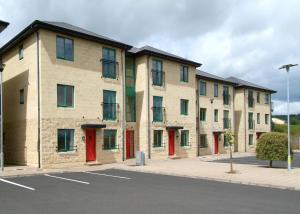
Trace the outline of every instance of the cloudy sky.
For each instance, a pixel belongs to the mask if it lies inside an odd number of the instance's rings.
[[[292,63],[300,63],[300,1],[296,0],[242,0],[205,0],[126,0],[119,1],[109,0],[48,0],[20,0],[16,1],[10,0],[0,0],[0,19],[10,22],[10,27],[0,35],[0,47],[6,42],[34,20],[38,19],[42,20],[67,22],[130,44],[139,47],[147,44],[202,63],[202,70],[225,77],[234,76],[271,88],[278,92],[273,97],[275,104],[275,114],[285,113],[286,87],[286,72],[277,69],[281,64]],[[291,84],[291,109],[293,113],[300,113],[300,66],[295,68],[290,72]]]

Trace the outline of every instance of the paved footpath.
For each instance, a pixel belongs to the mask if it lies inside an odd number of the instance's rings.
[[[65,172],[72,172],[88,170],[90,171],[112,169],[112,168],[132,171],[153,173],[178,176],[197,178],[243,184],[279,188],[283,189],[300,190],[300,168],[296,168],[289,172],[283,168],[269,168],[263,165],[239,164],[234,164],[234,169],[238,172],[235,174],[228,173],[230,167],[228,163],[224,163],[213,160],[227,158],[229,155],[221,155],[219,156],[207,156],[194,158],[159,160],[147,160],[146,165],[144,166],[135,166],[134,160],[130,160],[123,163],[108,164],[99,166],[88,166],[72,168],[58,169],[36,170],[38,169],[27,167],[7,167],[4,172],[0,173],[0,177],[8,177],[50,173]],[[241,154],[235,153],[234,157],[253,156],[253,154]]]

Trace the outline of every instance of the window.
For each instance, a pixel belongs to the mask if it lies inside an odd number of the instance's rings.
[[[203,134],[201,134],[200,137],[200,148],[207,148],[208,146],[207,140],[207,136]]]
[[[18,52],[19,56],[19,60],[23,59],[24,57],[24,50],[23,45],[20,45],[19,48]]]
[[[249,134],[249,140],[248,144],[251,145],[253,145],[253,134]]]
[[[56,54],[58,59],[61,59],[73,61],[74,59],[74,47],[73,40],[71,39],[66,38],[58,36],[57,35],[56,42]]]
[[[200,121],[206,121],[206,108],[200,108]]]
[[[259,102],[260,104],[260,92],[257,92],[257,100],[256,98],[258,104]]]
[[[153,96],[153,121],[156,122],[162,122],[163,120],[163,109],[162,105],[163,97],[157,96]]]
[[[228,110],[224,110],[223,113],[224,124],[223,125],[224,129],[229,129],[231,124],[230,125],[229,112]]]
[[[188,82],[188,67],[186,66],[181,66],[180,71],[180,81],[183,82]]]
[[[163,131],[161,130],[154,130],[154,142],[153,147],[162,147],[162,139]]]
[[[125,72],[126,98],[126,121],[129,122],[135,122],[136,120],[136,99],[135,80],[135,62],[133,57],[127,56],[126,55],[125,64]]]
[[[199,86],[200,90],[200,95],[206,96],[206,82],[202,81],[200,81],[199,85],[200,83],[200,88]]]
[[[64,85],[57,84],[57,106],[60,107],[74,107],[74,86]]]
[[[215,109],[214,112],[214,122],[218,122],[218,109]]]
[[[249,129],[252,129],[250,130],[254,129],[254,125],[253,114],[254,113],[250,112],[248,114],[248,125]]]
[[[181,133],[181,144],[180,144],[182,147],[187,146],[189,146],[189,131],[187,130],[182,130]]]
[[[117,149],[117,145],[116,140],[117,130],[104,130],[104,141],[103,148],[104,150],[108,150]]]
[[[225,105],[229,105],[230,101],[229,87],[227,86],[223,86],[223,104]]]
[[[114,49],[108,48],[103,48],[102,51],[102,73],[103,77],[107,78],[116,79],[116,53]]]
[[[218,97],[218,85],[216,82],[214,85],[214,97]]]
[[[19,98],[19,102],[20,104],[24,104],[25,101],[24,90],[25,89],[21,89],[20,91]]]
[[[75,150],[74,141],[74,129],[58,129],[57,135],[58,137],[58,144],[57,151],[60,152],[64,152],[73,151]]]
[[[265,104],[269,104],[269,94],[265,94]]]
[[[253,91],[252,90],[248,90],[248,107],[252,108],[254,105]]]
[[[188,100],[182,99],[180,101],[180,109],[181,115],[188,115]]]
[[[257,124],[260,124],[260,113],[257,113]]]
[[[106,120],[116,120],[116,111],[117,107],[116,98],[116,92],[114,91],[104,90],[103,93],[103,119]]]
[[[265,114],[265,124],[268,125],[269,123],[269,114]]]
[[[152,84],[158,86],[163,86],[163,78],[162,61],[160,60],[152,60]]]

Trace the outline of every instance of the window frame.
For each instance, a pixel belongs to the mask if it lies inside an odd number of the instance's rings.
[[[223,85],[223,105],[228,105],[226,106],[230,105],[230,87],[227,85]]]
[[[117,140],[117,129],[104,129],[103,132],[103,148],[101,149],[106,150],[113,150],[118,149]],[[106,141],[107,137],[109,141],[107,143]],[[111,141],[112,139],[113,136],[114,142]]]
[[[75,140],[75,129],[57,129],[57,152],[59,153],[72,152],[76,151]],[[64,143],[63,141],[64,147],[63,149],[60,149],[59,143],[60,145],[60,132],[63,132],[64,138]],[[70,131],[69,135],[70,137],[70,141],[68,146],[66,141],[67,139],[67,131]]]
[[[181,134],[180,145],[182,147],[186,147],[190,145],[189,138],[189,130],[181,130]]]
[[[257,92],[256,101],[258,103],[260,103],[260,92]]]
[[[250,134],[248,135],[248,144],[249,146],[253,146],[254,145],[254,137],[253,134]],[[251,141],[250,140],[251,139]],[[250,142],[252,142],[250,143]]]
[[[180,82],[188,83],[189,81],[189,70],[188,66],[184,65],[181,65],[180,68]]]
[[[219,113],[218,109],[214,109],[214,122],[218,122],[219,120],[218,121],[219,117]]]
[[[219,84],[218,83],[214,83],[214,97],[218,97],[219,95],[219,86],[218,88]]]
[[[260,113],[257,113],[257,124],[260,124]]]
[[[207,94],[207,88],[206,81],[204,81],[200,80],[199,83],[199,95],[202,96],[206,96]],[[204,91],[204,93],[201,89],[203,88],[201,86],[203,85],[204,89],[203,87]]]
[[[70,38],[58,35],[56,37],[56,58],[59,59],[70,61],[74,61],[74,40]],[[70,58],[66,57],[66,41],[68,40],[72,42],[72,53]],[[58,42],[59,39],[63,39],[63,46],[64,44],[63,50],[64,48],[63,56],[59,55],[62,53],[59,53]]]
[[[116,91],[110,90],[103,90],[103,95],[102,110],[102,114],[103,120],[108,121],[115,121],[117,118],[117,101],[116,103],[117,96]],[[106,102],[107,98],[110,101]],[[113,102],[109,102],[112,100],[113,100]],[[112,98],[114,99],[111,99]]]
[[[116,53],[116,49],[107,47],[102,47],[102,77],[105,78],[113,79],[117,79],[117,68]],[[104,53],[106,51],[107,51],[109,56],[111,51],[113,52],[113,61],[112,59],[104,58],[107,57]],[[110,66],[108,70],[105,70],[105,66],[108,65],[110,65],[113,64],[113,72],[111,72],[111,68]]]
[[[265,114],[265,125],[269,125],[269,122],[270,118],[269,114]]]
[[[264,104],[269,105],[270,101],[270,95],[267,93],[265,93],[264,102]]]
[[[186,116],[188,115],[189,101],[190,100],[184,99],[180,99],[180,114]]]
[[[202,148],[208,148],[207,134],[200,134],[200,140],[199,147]],[[204,142],[203,144],[203,140],[204,138]]]
[[[200,119],[199,117],[200,121],[201,122],[206,122],[206,115],[207,109],[205,108],[200,108]],[[201,109],[202,111],[204,113],[201,113]],[[204,115],[204,120],[203,118]]]
[[[152,58],[152,85],[154,86],[158,86],[163,87],[164,85],[163,64],[163,60],[154,58],[153,60]],[[157,65],[156,63],[156,66],[154,66],[154,62],[157,63],[160,63],[161,66],[157,66]],[[154,78],[158,78],[159,79],[156,79]],[[157,68],[160,67],[160,69]],[[159,78],[157,77],[160,77],[160,80]]]
[[[163,130],[153,130],[153,148],[159,148],[163,147]]]
[[[152,110],[153,116],[152,118],[153,122],[163,122],[163,97],[161,96],[153,96],[153,106]]]
[[[60,108],[74,108],[75,106],[75,87],[72,85],[61,84],[57,84],[57,107]],[[67,105],[67,93],[68,95],[67,91],[67,88],[72,88],[72,105]],[[59,87],[64,87],[64,104],[60,104],[59,101]]]

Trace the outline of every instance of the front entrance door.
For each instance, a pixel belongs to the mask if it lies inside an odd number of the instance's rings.
[[[218,154],[219,153],[218,148],[219,150],[219,135],[215,133],[214,136],[214,154]]]
[[[134,131],[131,131],[127,130],[126,133],[126,159],[134,158]]]
[[[86,161],[95,161],[96,159],[96,130],[94,129],[86,129]]]
[[[168,143],[169,147],[169,154],[170,156],[174,155],[175,151],[175,132],[174,130],[170,130],[168,133],[169,139],[169,145]]]

